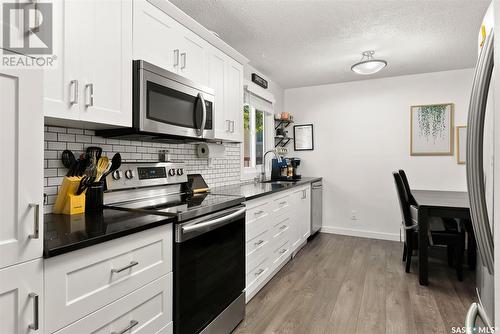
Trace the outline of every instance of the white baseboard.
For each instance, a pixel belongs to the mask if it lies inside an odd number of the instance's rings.
[[[341,228],[328,226],[323,226],[319,232],[326,233],[343,235],[367,238],[395,241],[400,241],[400,234],[384,233],[371,231],[352,229]]]

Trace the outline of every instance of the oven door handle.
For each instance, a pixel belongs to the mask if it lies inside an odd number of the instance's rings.
[[[207,228],[208,227],[219,226],[224,225],[230,221],[232,219],[246,212],[246,207],[244,207],[230,214],[214,219],[206,221],[196,224],[188,226],[182,227],[181,226],[182,233],[187,233]]]

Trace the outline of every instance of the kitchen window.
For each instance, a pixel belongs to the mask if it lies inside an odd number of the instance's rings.
[[[244,131],[244,138],[242,150],[242,164],[243,178],[248,179],[257,176],[262,170],[264,162],[264,154],[267,150],[271,149],[273,132],[273,104],[266,99],[262,98],[254,92],[249,91],[247,86],[245,90],[245,101],[243,109]]]

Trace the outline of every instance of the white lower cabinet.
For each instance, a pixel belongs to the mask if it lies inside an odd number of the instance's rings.
[[[47,310],[45,316],[47,333],[52,333],[79,320],[117,300],[172,272],[172,225],[166,225],[134,234],[45,260],[45,287],[46,295],[45,304]],[[125,310],[120,307],[120,312]]]
[[[95,334],[124,333],[139,333],[143,334],[158,333],[172,333],[173,328],[172,317],[172,292],[173,274],[170,273],[162,277],[118,300],[89,315],[82,319],[56,332],[58,334],[91,333]]]
[[[285,191],[246,202],[247,209],[246,218],[246,297],[247,302],[265,285],[306,241],[310,233],[310,185],[308,184]]]
[[[16,265],[11,266],[0,270],[0,333],[18,334],[37,333],[44,333],[43,328],[43,300],[44,296],[43,283],[43,263],[42,259],[35,260]]]

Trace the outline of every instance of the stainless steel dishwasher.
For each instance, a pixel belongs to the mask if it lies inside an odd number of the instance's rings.
[[[312,187],[311,194],[311,235],[312,235],[320,230],[322,226],[323,210],[322,211],[323,205],[322,201],[323,193],[322,180],[312,182],[311,189]]]

